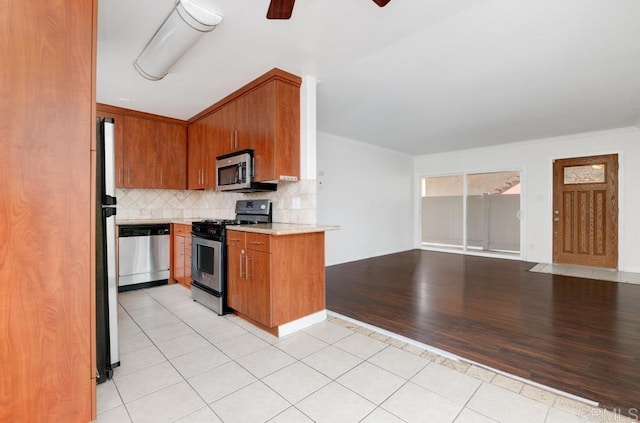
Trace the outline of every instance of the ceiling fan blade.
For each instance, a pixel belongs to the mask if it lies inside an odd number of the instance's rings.
[[[391,0],[373,0],[379,7],[383,7],[387,5],[390,1]]]
[[[267,19],[288,19],[291,17],[295,1],[296,0],[271,0],[267,14]]]

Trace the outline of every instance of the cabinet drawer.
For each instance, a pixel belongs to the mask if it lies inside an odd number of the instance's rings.
[[[247,233],[247,241],[246,248],[249,250],[265,252],[270,253],[271,251],[271,245],[270,241],[271,239],[270,235],[253,233]]]
[[[246,234],[242,232],[227,230],[226,235],[226,246],[237,246],[241,248],[244,248],[246,238]]]
[[[191,227],[190,225],[178,224],[173,224],[173,234],[176,235],[183,235],[190,234],[191,232]]]

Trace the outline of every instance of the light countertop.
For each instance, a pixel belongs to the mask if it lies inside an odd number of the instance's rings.
[[[287,235],[309,233],[330,231],[339,229],[339,226],[331,225],[296,224],[280,223],[265,223],[261,224],[241,225],[227,227],[228,230],[266,234],[271,235]]]
[[[150,224],[181,224],[190,225],[194,222],[205,220],[205,218],[165,218],[167,219],[159,218],[154,218],[150,219],[124,219],[116,221],[116,225],[127,225]]]
[[[341,227],[333,225],[297,224],[283,223],[266,223],[262,224],[251,224],[228,226],[226,230],[234,230],[244,232],[260,233],[271,235],[289,235],[337,230]],[[206,218],[168,218],[166,219],[159,218],[155,219],[128,219],[116,221],[116,225],[156,224],[179,224],[190,225],[195,222],[204,220]]]

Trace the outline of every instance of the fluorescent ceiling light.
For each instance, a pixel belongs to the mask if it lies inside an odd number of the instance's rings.
[[[134,66],[141,75],[150,80],[160,80],[167,74],[170,69],[182,56],[204,33],[212,31],[222,20],[221,16],[203,7],[192,0],[179,0],[172,11],[148,43],[135,61]]]

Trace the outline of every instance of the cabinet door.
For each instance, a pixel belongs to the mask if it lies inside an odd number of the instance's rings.
[[[123,186],[129,188],[156,188],[156,127],[153,121],[127,116],[123,118],[124,124],[124,182]]]
[[[168,189],[186,189],[187,185],[186,181],[187,177],[186,173],[187,159],[186,128],[179,125],[157,122],[159,123],[155,123],[157,130],[157,188]]]
[[[189,288],[191,283],[191,272],[192,250],[192,240],[190,235],[184,235],[184,245],[185,243],[184,252],[184,285]]]
[[[238,143],[238,126],[236,122],[237,118],[237,99],[225,105],[209,116],[210,120],[210,125],[213,130],[213,158],[236,151],[240,150]]]
[[[242,313],[246,313],[246,297],[245,288],[246,284],[244,278],[245,250],[239,246],[231,245],[227,245],[227,305],[234,310]]]
[[[179,283],[183,283],[184,275],[185,277],[184,259],[185,237],[182,235],[174,235],[174,241],[173,262],[174,266],[173,273],[174,280]]]
[[[243,148],[250,148],[254,150],[254,176],[256,181],[276,180],[274,147],[275,137],[275,99],[275,83],[268,83],[244,95],[237,100],[237,116],[239,140]]]
[[[252,123],[254,119],[259,119],[258,114],[263,112],[256,107],[256,98],[259,97],[255,93],[260,90],[260,87],[243,95],[234,100],[235,114],[234,119],[235,141],[234,150],[238,151],[246,149],[253,149],[253,139],[254,137]]]
[[[199,189],[203,188],[202,178],[203,164],[203,148],[205,132],[204,124],[201,122],[196,122],[188,127],[188,143],[187,166],[187,177],[188,189]]]
[[[245,314],[252,319],[271,328],[271,254],[255,251],[247,251],[246,264],[245,268],[246,276],[246,296],[247,302]]]
[[[216,183],[215,166],[215,161],[217,156],[228,153],[231,146],[232,138],[231,124],[228,120],[227,112],[224,108],[200,119],[196,122],[189,126],[188,174],[188,189],[195,189],[214,188]]]
[[[230,118],[230,111],[225,107],[207,116],[204,120],[206,141],[203,152],[204,176],[206,188],[213,188],[216,184],[216,174],[215,167],[216,157],[227,153],[231,144],[232,134]]]

